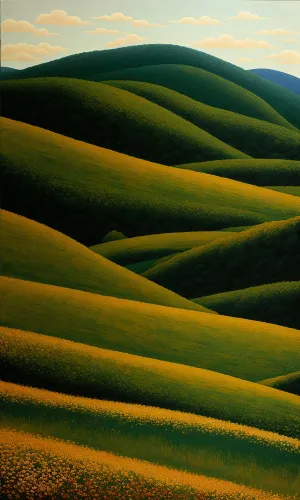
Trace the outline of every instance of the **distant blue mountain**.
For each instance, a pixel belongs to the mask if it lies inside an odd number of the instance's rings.
[[[292,75],[282,72],[276,70],[268,69],[254,69],[249,71],[253,73],[287,89],[290,91],[300,95],[300,79]]]

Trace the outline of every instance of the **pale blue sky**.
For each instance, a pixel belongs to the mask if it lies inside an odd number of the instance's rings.
[[[222,58],[247,69],[259,67],[273,68],[293,74],[300,77],[300,1],[292,0],[274,1],[268,0],[162,0],[28,0],[1,0],[2,21],[4,22],[2,34],[3,54],[3,65],[22,68],[74,53],[92,50],[99,50],[136,43],[169,43],[190,46]],[[79,24],[80,21],[67,19],[67,23],[79,23],[73,25],[44,24],[46,20],[42,18],[37,22],[39,15],[49,14],[54,10],[65,11],[68,16],[76,16],[91,24]],[[133,19],[121,22],[102,19],[93,19],[93,17],[109,16],[117,11]],[[168,21],[177,21],[184,17],[201,18],[200,24],[171,23]],[[143,26],[133,21],[141,19],[164,26]],[[8,18],[17,21],[26,21],[32,25],[8,23]],[[229,19],[237,16],[241,11],[252,15],[240,15],[238,19]],[[58,35],[50,36],[40,29],[45,29]],[[101,32],[97,34],[86,33],[97,29],[102,28]],[[218,20],[219,24],[210,19]],[[249,16],[254,19],[244,19]]]

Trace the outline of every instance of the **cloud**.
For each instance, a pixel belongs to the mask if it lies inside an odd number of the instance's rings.
[[[292,31],[284,29],[278,28],[269,30],[265,29],[262,29],[259,31],[254,34],[272,35],[277,36],[287,35],[293,33]]]
[[[60,10],[54,10],[48,14],[43,14],[39,15],[35,22],[37,24],[50,24],[60,26],[76,26],[90,24],[90,21],[83,21],[77,16],[69,16],[66,11]]]
[[[43,28],[38,29],[33,25],[27,21],[23,20],[21,21],[17,21],[13,19],[8,19],[4,21],[3,21],[1,25],[1,28],[2,32],[15,32],[13,33],[20,32],[24,32],[31,33],[35,35],[44,36],[53,36],[58,34],[56,33],[50,33],[47,29]]]
[[[106,43],[106,46],[112,48],[119,47],[127,45],[131,45],[138,44],[144,41],[146,37],[142,37],[136,34],[130,34],[125,37],[121,38],[118,38],[111,42]]]
[[[99,16],[97,17],[93,17],[93,19],[108,21],[121,22],[126,22],[135,20],[131,16],[127,16],[124,14],[120,12],[116,12],[110,15]]]
[[[97,28],[94,30],[86,31],[86,33],[100,35],[111,34],[115,34],[120,33],[119,30],[111,29],[101,28]]]
[[[202,16],[197,19],[193,17],[183,17],[179,20],[169,21],[169,23],[183,24],[196,25],[217,25],[221,24],[219,20],[212,18],[208,16]]]
[[[255,59],[247,57],[240,57],[242,58],[237,58],[236,61],[238,62],[245,63],[254,62],[255,60]]]
[[[256,40],[248,38],[243,40],[234,39],[232,35],[228,34],[223,34],[218,37],[214,38],[206,38],[193,44],[195,47],[211,49],[218,48],[244,49],[262,49],[270,48],[274,47],[265,41]]]
[[[262,17],[257,14],[252,14],[248,12],[242,11],[237,14],[237,15],[230,18],[230,19],[237,20],[262,20],[267,18]]]
[[[155,23],[150,23],[149,21],[142,19],[138,19],[140,20],[133,20],[132,23],[134,26],[141,27],[163,27],[163,25]]]
[[[7,44],[2,47],[2,51],[1,56],[2,60],[28,61],[32,61],[37,60],[44,58],[48,56],[55,55],[66,50],[65,48],[58,46],[52,46],[47,43],[41,43],[37,45],[30,44],[24,43],[18,43],[16,44]]]
[[[299,41],[296,39],[290,38],[292,39],[288,39],[284,40],[286,44],[287,43],[296,43]]]
[[[267,59],[273,60],[279,63],[280,64],[286,64],[291,65],[300,64],[300,52],[289,50],[284,50],[279,53],[274,53],[264,57]]]

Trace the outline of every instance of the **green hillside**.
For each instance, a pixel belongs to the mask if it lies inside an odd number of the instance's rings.
[[[152,259],[156,260],[169,255],[184,251],[197,246],[201,246],[212,242],[220,238],[231,237],[234,233],[218,231],[204,231],[200,232],[187,232],[159,234],[136,237],[104,243],[90,247],[91,250],[120,265],[125,265]]]
[[[251,159],[249,160],[227,160],[203,162],[181,165],[175,165],[179,168],[196,171],[233,179],[239,181],[260,186],[264,186],[270,188],[271,185],[276,190],[290,194],[294,194],[295,191],[299,190],[300,180],[300,161],[268,159]],[[263,147],[265,144],[262,139],[262,143]],[[284,186],[288,186],[286,189]]]
[[[127,238],[124,234],[116,230],[113,230],[110,232],[103,238],[102,243],[105,243],[115,241],[122,240]]]
[[[104,73],[130,68],[138,68],[142,66],[159,65],[184,65],[202,69],[217,75],[246,89],[263,99],[281,115],[296,126],[300,128],[300,99],[293,93],[243,69],[228,62],[201,51],[169,44],[152,44],[120,48],[111,50],[97,51],[72,55],[61,59],[31,67],[19,72],[14,78],[18,77],[22,78],[48,76],[52,76],[84,78],[91,78],[96,73],[98,78]]]
[[[245,289],[222,293],[196,299],[194,301],[219,313],[230,316],[266,322],[290,327],[300,329],[300,317],[298,307],[300,303],[300,281],[295,281],[291,282],[284,282],[258,286]]]
[[[300,137],[299,132],[287,129],[266,121],[260,120],[203,104],[180,93],[158,85],[150,84],[144,82],[126,81],[106,81],[110,85],[127,90],[161,106],[189,121],[200,128],[205,130],[226,143],[251,156],[261,158],[273,158],[300,159]]]
[[[123,402],[136,403],[189,412],[253,426],[262,429],[297,438],[300,436],[300,400],[298,396],[261,385],[207,370],[94,347],[33,333],[1,328],[1,341],[4,348],[1,352],[0,372],[3,380],[71,394]]]
[[[3,82],[0,86],[2,98],[2,116],[25,122],[86,142],[148,160],[171,165],[175,163],[230,158],[247,158],[247,156],[173,113],[162,107],[127,91],[103,84],[74,79],[52,78]],[[283,131],[285,152],[290,147],[293,155],[293,137],[296,133]]]
[[[295,371],[300,364],[300,339],[297,330],[261,323],[200,312],[195,312],[107,297],[69,289],[7,278],[3,278],[3,289],[5,293],[2,310],[2,324],[8,327],[31,331],[90,345],[212,370],[249,380],[256,381],[273,376],[280,375],[285,371]],[[242,354],[247,350],[247,358]],[[17,307],[18,315],[14,314]]]
[[[125,269],[120,267],[66,236],[46,226],[12,213],[1,211],[1,253],[2,273],[6,276],[87,291],[98,294],[113,296],[182,308],[195,309],[195,304],[174,294]],[[195,310],[207,311],[201,307]]]
[[[0,425],[47,437],[68,440],[94,449],[107,451],[129,457],[145,460],[162,465],[239,483],[280,493],[289,494],[297,493],[296,489],[299,484],[296,472],[300,449],[297,440],[273,433],[192,414],[152,407],[90,399],[66,395],[0,381],[0,401],[4,413],[0,415]]]
[[[236,234],[230,238],[219,240],[203,247],[195,248],[176,256],[164,263],[159,264],[144,273],[147,278],[177,292],[184,296],[194,298],[227,291],[237,290],[263,284],[274,283],[282,281],[294,281],[300,279],[300,216],[286,221],[266,223]]]
[[[36,127],[2,118],[2,207],[44,223],[88,245],[96,245],[110,230],[117,229],[128,236],[185,231],[216,230],[222,228],[257,224],[269,220],[285,219],[300,214],[300,198],[205,174],[192,172],[150,163],[68,138]]]
[[[276,191],[288,194],[295,196],[300,196],[300,187],[299,185],[297,186],[267,186],[268,188]]]
[[[267,386],[294,394],[299,395],[300,397],[300,371],[296,371],[298,372],[290,373],[291,374],[276,377],[261,381],[260,383]]]

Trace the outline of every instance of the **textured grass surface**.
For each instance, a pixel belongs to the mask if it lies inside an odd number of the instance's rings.
[[[180,93],[159,85],[150,84],[142,82],[116,80],[105,82],[113,86],[127,90],[167,109],[187,120],[226,143],[251,156],[258,158],[283,158],[300,159],[300,138],[299,133],[263,120],[259,120],[204,104],[188,97],[183,95],[184,89]],[[203,92],[203,86],[200,91]]]
[[[66,236],[48,227],[10,212],[1,211],[1,226],[2,232],[1,251],[2,273],[6,276],[82,290],[98,294],[120,297],[138,301],[158,303],[174,307],[195,309],[194,304],[169,291],[157,286],[145,279],[113,263]],[[206,310],[200,306],[200,310]]]
[[[68,289],[3,278],[3,293],[2,324],[14,328],[18,328],[79,342],[90,345],[213,370],[246,379],[256,381],[296,370],[300,363],[300,338],[297,330],[256,322],[210,314],[194,312],[95,295]],[[17,306],[18,315],[14,314]]]
[[[298,440],[253,428],[196,415],[150,407],[76,397],[4,382],[0,382],[0,399],[3,412],[0,416],[0,425],[48,437],[50,436],[93,448],[147,461],[196,473],[203,474],[278,493],[291,494],[297,493],[299,485],[297,474],[299,468],[300,444]]]
[[[193,301],[225,315],[267,322],[290,327],[300,329],[300,317],[298,307],[300,300],[300,281],[295,281],[291,282],[283,282],[260,286],[202,297]]]
[[[252,159],[250,160],[229,160],[205,162],[181,165],[176,165],[177,168],[181,168],[191,170],[198,172],[203,172],[223,177],[230,178],[235,180],[260,186],[264,186],[271,188],[270,186],[276,190],[290,194],[299,193],[300,175],[300,161],[280,160]],[[262,145],[266,144],[262,140]]]
[[[152,259],[158,259],[173,254],[210,243],[218,239],[232,236],[234,233],[218,231],[205,231],[201,232],[192,232],[170,233],[154,235],[149,235],[132,238],[127,238],[126,240],[109,242],[93,246],[90,249],[110,260],[121,265],[125,265]]]
[[[2,496],[4,500],[17,497],[20,493],[27,498],[36,498],[43,497],[72,499],[77,498],[86,498],[115,500],[117,498],[128,500],[150,499],[155,500],[219,500],[279,500],[284,498],[239,485],[202,476],[194,475],[150,464],[150,463],[117,456],[109,453],[96,451],[91,449],[61,442],[7,429],[1,429],[1,449],[4,459],[2,465]]]
[[[34,333],[11,329],[1,328],[1,341],[4,348],[1,354],[1,379],[8,381],[88,397],[136,403],[189,412],[251,426],[293,437],[300,438],[300,397],[282,391],[215,372],[174,363],[166,362],[89,346]]]
[[[276,377],[262,381],[261,384],[271,387],[294,394],[300,395],[300,371],[296,371],[298,372],[291,373],[287,375]]]
[[[289,194],[295,196],[300,196],[300,186],[267,186],[268,188],[279,192]]]
[[[300,214],[300,200],[296,197],[218,177],[154,164],[90,145],[25,124],[3,118],[2,123],[2,170],[2,207],[44,223],[88,245],[97,244],[111,229],[117,229],[128,236],[183,231],[213,230],[226,227],[252,225],[269,220],[283,219]]]
[[[3,98],[2,115],[17,120],[35,125],[86,142],[148,160],[171,165],[177,162],[199,161],[226,158],[247,158],[247,155],[233,148],[196,126],[164,108],[130,92],[99,83],[73,79],[46,79],[11,81],[5,82],[0,86]],[[280,128],[283,138],[283,149],[288,153],[288,149],[294,157],[294,138],[299,134]],[[275,139],[280,144],[279,133]]]
[[[244,231],[224,240],[219,240],[203,247],[191,249],[176,256],[164,263],[158,264],[143,274],[148,278],[187,297],[199,297],[227,291],[231,291],[259,285],[300,279],[300,255],[299,251],[300,239],[300,216],[284,221],[266,223]]]

